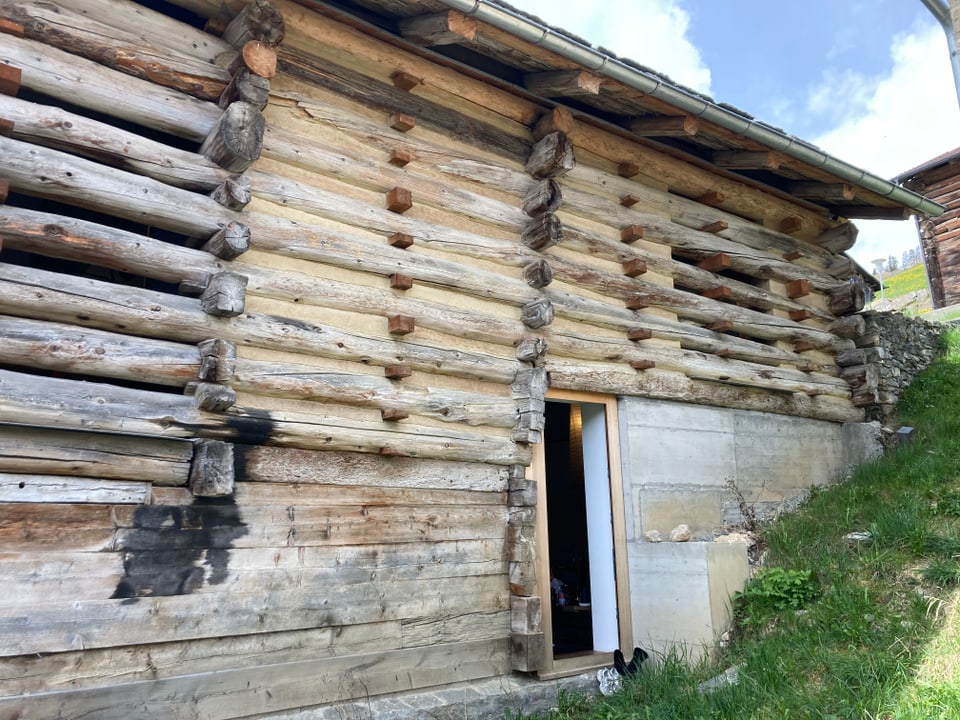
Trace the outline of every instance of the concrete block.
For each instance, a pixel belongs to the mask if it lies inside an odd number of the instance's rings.
[[[628,548],[628,560],[632,593],[633,641],[657,653],[679,651],[693,663],[712,650],[732,619],[731,596],[736,591],[742,589],[749,575],[746,545],[705,542],[683,543],[632,543]]]
[[[633,487],[632,492],[632,501],[629,507],[633,509],[634,537],[640,538],[645,531],[657,530],[666,538],[669,534],[670,530],[680,524],[687,524],[694,533],[708,531],[722,524],[722,500],[724,491],[720,488],[682,485],[668,487]]]

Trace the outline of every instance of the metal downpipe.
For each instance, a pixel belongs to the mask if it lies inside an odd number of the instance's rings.
[[[922,0],[923,3],[939,23],[944,31],[948,46],[957,99],[960,105],[960,56],[958,52],[957,41],[952,22],[949,6],[945,0]]]

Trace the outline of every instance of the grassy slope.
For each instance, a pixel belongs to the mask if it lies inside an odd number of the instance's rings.
[[[960,619],[957,612],[960,558],[960,331],[948,337],[949,353],[916,381],[900,406],[901,421],[916,428],[914,442],[859,470],[848,483],[816,493],[800,511],[764,529],[768,549],[767,566],[793,571],[812,571],[812,588],[817,595],[800,610],[774,608],[755,594],[739,608],[740,621],[732,645],[721,652],[717,664],[688,669],[677,658],[662,659],[659,669],[645,673],[618,695],[590,702],[574,697],[561,698],[561,708],[549,716],[552,720],[701,719],[758,720],[780,718],[856,718],[907,720],[960,718]],[[740,682],[704,696],[695,686],[734,663],[741,665]],[[851,531],[870,531],[873,541],[858,545],[843,540]]]
[[[884,295],[886,299],[891,300],[906,294],[920,290],[928,290],[924,264],[918,264],[896,274],[884,277]]]

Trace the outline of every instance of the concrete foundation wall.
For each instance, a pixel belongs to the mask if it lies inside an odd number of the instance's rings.
[[[746,501],[761,511],[774,509],[814,485],[825,485],[847,476],[851,467],[879,456],[881,449],[879,424],[839,424],[757,412],[732,410],[627,397],[619,401],[620,435],[634,641],[657,653],[680,648],[693,661],[714,646],[731,621],[731,597],[748,579],[747,545],[710,542],[716,529],[741,521],[738,499],[728,484],[732,481]],[[655,529],[667,540],[670,530],[681,523],[690,526],[695,542],[645,542],[644,533]]]
[[[879,428],[873,425],[847,425],[758,412],[733,410],[626,397],[619,402],[620,432],[628,540],[642,539],[645,531],[656,530],[665,536],[678,524],[687,524],[697,539],[708,539],[718,527],[738,522],[739,510],[735,495],[727,485],[732,481],[748,502],[775,506],[815,485],[826,485],[848,475],[850,466],[880,454]]]

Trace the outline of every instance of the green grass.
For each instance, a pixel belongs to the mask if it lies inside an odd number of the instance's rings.
[[[739,597],[733,642],[712,661],[690,667],[678,657],[659,658],[658,667],[646,671],[614,696],[591,699],[563,695],[558,709],[543,717],[552,720],[770,720],[784,718],[883,720],[960,719],[960,471],[960,331],[949,332],[945,356],[916,380],[898,407],[902,423],[916,427],[913,442],[858,470],[847,483],[815,493],[798,512],[764,527],[768,569]],[[734,664],[740,665],[739,682],[707,694],[697,692],[697,685]],[[872,541],[854,545],[843,538],[852,531],[870,531]]]
[[[921,263],[895,274],[883,278],[885,299],[891,300],[915,291],[924,290],[928,288],[924,265]]]

